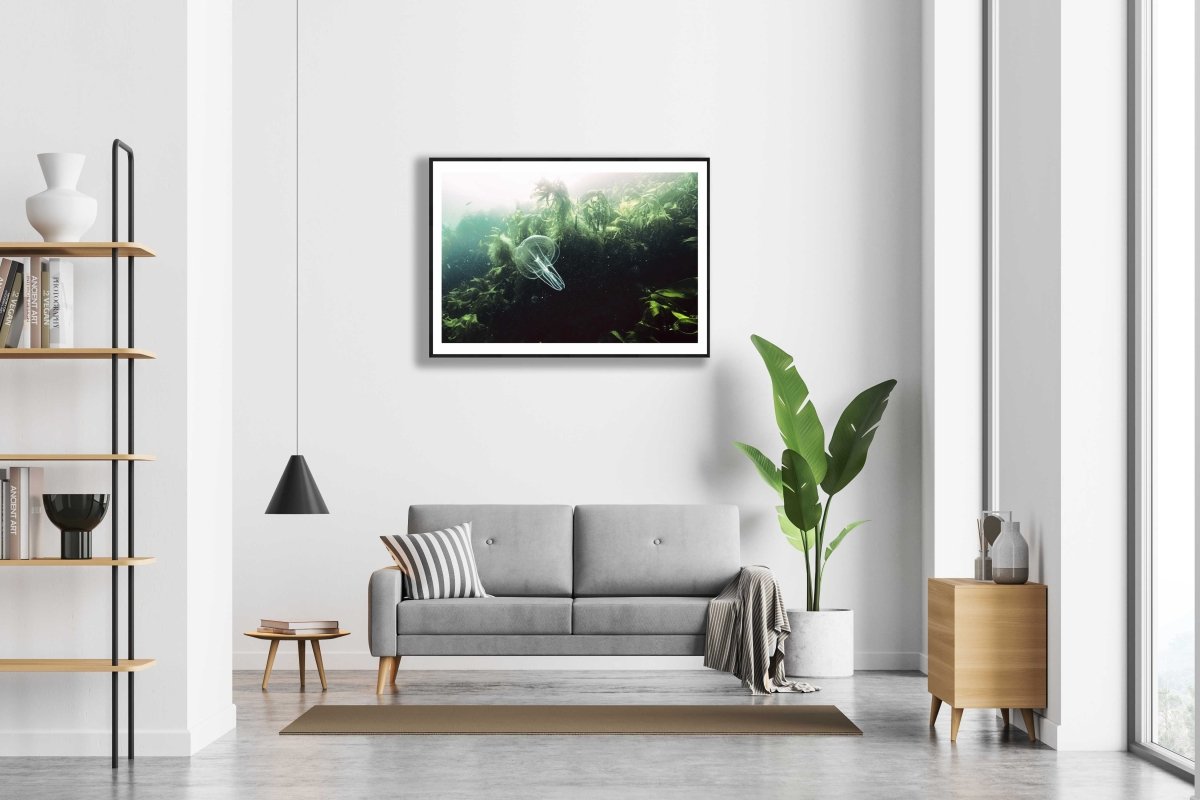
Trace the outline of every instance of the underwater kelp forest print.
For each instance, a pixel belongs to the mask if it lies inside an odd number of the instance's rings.
[[[707,349],[707,161],[549,161],[436,159],[431,161],[432,273],[431,354],[515,355],[706,355]]]

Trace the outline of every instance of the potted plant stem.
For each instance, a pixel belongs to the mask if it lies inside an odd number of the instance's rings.
[[[806,580],[805,611],[788,609],[791,635],[786,644],[786,674],[810,677],[853,675],[853,610],[822,608],[821,599],[827,562],[849,534],[867,520],[851,521],[832,538],[828,537],[831,499],[853,481],[865,464],[868,451],[897,380],[888,380],[864,390],[847,405],[832,433],[826,449],[824,430],[805,382],[796,369],[792,356],[758,335],[750,337],[768,369],[772,384],[776,419],[784,446],[780,466],[750,444],[734,443],[750,459],[766,483],[782,498],[782,505],[776,507],[780,528],[790,544],[803,554]]]

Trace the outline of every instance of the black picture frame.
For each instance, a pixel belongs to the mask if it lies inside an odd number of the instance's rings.
[[[429,158],[429,296],[428,357],[433,358],[707,358],[711,356],[711,334],[710,161],[708,157],[671,156],[603,157],[577,156],[536,157],[440,156]],[[673,343],[616,341],[612,343],[528,342],[477,343],[448,342],[444,340],[442,305],[441,179],[447,174],[468,174],[471,169],[495,170],[498,175],[523,165],[534,171],[538,165],[554,165],[560,168],[554,175],[561,178],[563,164],[570,164],[579,172],[590,166],[611,168],[614,174],[624,174],[621,165],[637,166],[642,171],[696,173],[696,308],[696,342]],[[553,276],[542,281],[563,280],[551,269]]]

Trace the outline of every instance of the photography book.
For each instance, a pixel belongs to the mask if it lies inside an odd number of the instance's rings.
[[[51,314],[51,291],[49,273],[49,259],[40,259],[41,266],[39,283],[40,287],[40,347],[47,348],[51,346],[50,324]]]
[[[49,258],[48,262],[49,284],[49,342],[46,346],[58,348],[74,348],[74,276],[73,263],[59,258]]]

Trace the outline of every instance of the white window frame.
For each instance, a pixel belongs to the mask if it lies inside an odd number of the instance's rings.
[[[1130,392],[1129,442],[1130,464],[1130,624],[1129,751],[1190,779],[1195,773],[1195,764],[1152,741],[1154,704],[1152,589],[1153,572],[1152,465],[1152,362],[1153,346],[1151,322],[1153,277],[1152,200],[1152,0],[1129,0],[1129,140]]]

